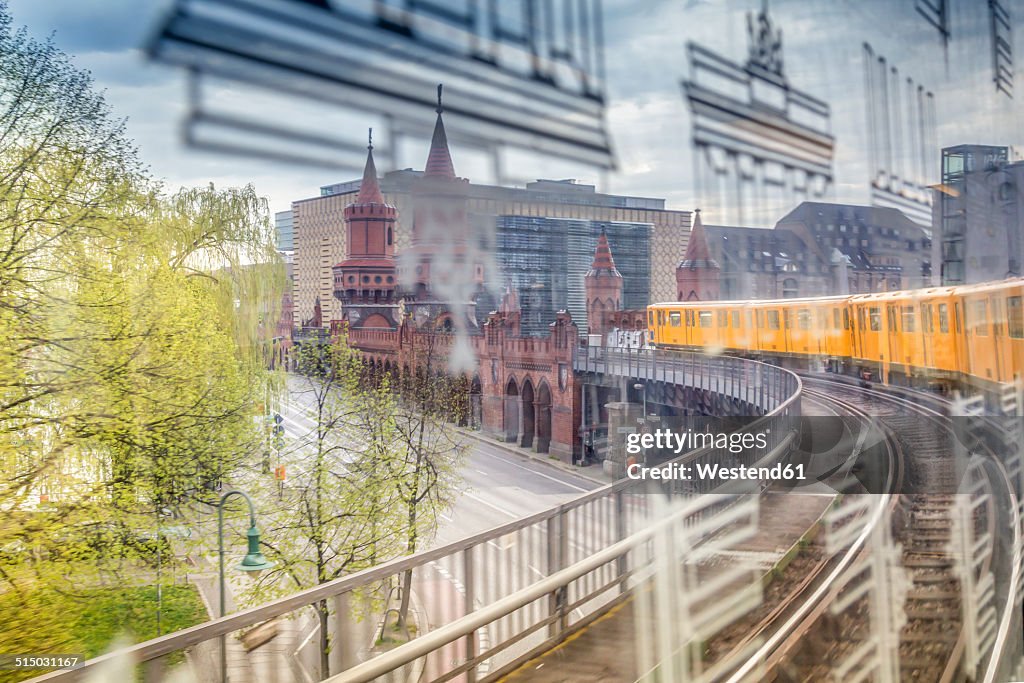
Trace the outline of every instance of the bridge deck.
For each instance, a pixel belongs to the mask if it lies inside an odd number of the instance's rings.
[[[639,633],[653,634],[657,626],[652,617],[649,625],[637,624],[632,598],[543,655],[528,662],[501,680],[510,682],[551,683],[575,682],[630,683],[638,679],[636,641]],[[757,534],[733,552],[723,553],[716,558],[716,566],[723,562],[738,563],[768,572],[824,513],[833,500],[831,495],[817,494],[767,493],[762,497]]]

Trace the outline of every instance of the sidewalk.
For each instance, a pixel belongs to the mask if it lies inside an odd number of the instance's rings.
[[[613,483],[613,479],[604,472],[603,468],[596,464],[585,467],[569,465],[544,453],[538,453],[485,435],[480,432],[462,427],[454,427],[459,433],[477,441],[499,449],[509,454],[527,458],[556,470],[573,474],[601,485]]]

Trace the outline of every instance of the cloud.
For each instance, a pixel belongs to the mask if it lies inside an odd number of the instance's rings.
[[[771,2],[771,16],[782,29],[785,70],[792,86],[828,102],[832,111],[832,131],[836,138],[836,200],[866,203],[868,199],[868,144],[863,86],[862,44],[867,41],[908,76],[937,93],[939,145],[978,141],[1021,145],[1024,122],[1020,94],[1015,101],[993,93],[986,7],[952,14],[954,32],[948,46],[911,4],[879,0],[778,0]],[[747,60],[747,12],[760,9],[760,0],[604,0],[605,52],[608,97],[607,120],[620,166],[603,188],[618,193],[667,198],[670,208],[687,208],[700,201],[693,186],[690,116],[679,82],[689,76],[686,42],[693,41],[739,64]],[[257,191],[269,197],[273,210],[287,209],[292,200],[318,195],[318,186],[358,177],[358,171],[333,171],[199,151],[183,146],[180,129],[187,108],[184,71],[147,62],[139,49],[155,29],[171,1],[103,0],[10,0],[10,10],[16,24],[28,24],[34,36],[54,35],[54,40],[80,67],[89,69],[117,115],[128,117],[128,129],[154,173],[172,185],[256,183]],[[347,133],[380,123],[378,117],[345,115],[338,106],[286,97],[278,118],[320,133]],[[574,177],[593,182],[599,176],[592,168],[517,157],[516,178]],[[213,102],[245,111],[263,108],[262,100],[246,87],[220,85],[213,92]],[[486,157],[454,144],[459,173],[478,183],[492,180]],[[427,139],[402,141],[390,164],[421,167]],[[1024,23],[1016,22],[1015,44],[1024,44]],[[1017,91],[1024,88],[1018,59]],[[382,148],[381,171],[389,164]]]

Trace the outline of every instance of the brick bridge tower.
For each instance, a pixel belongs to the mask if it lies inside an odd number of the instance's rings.
[[[585,277],[587,321],[589,334],[604,334],[611,330],[608,313],[622,309],[623,279],[615,265],[605,231],[602,229],[595,251],[593,262]]]
[[[346,259],[333,267],[334,296],[342,302],[342,318],[350,328],[396,328],[398,324],[397,277],[394,240],[397,209],[385,203],[381,192],[374,162],[371,129],[366,163],[360,189],[355,202],[345,207],[344,216],[346,235]]]
[[[676,269],[677,297],[678,301],[713,301],[720,299],[720,281],[721,269],[719,264],[711,255],[705,230],[701,218],[700,209],[694,211],[694,222],[684,256]]]
[[[410,247],[399,255],[399,273],[405,304],[418,327],[428,323],[446,329],[464,326],[468,329],[477,327],[475,307],[484,282],[483,257],[479,250],[467,216],[468,180],[455,175],[442,116],[441,91],[439,84],[437,117],[423,176],[417,179],[412,185],[413,221]]]

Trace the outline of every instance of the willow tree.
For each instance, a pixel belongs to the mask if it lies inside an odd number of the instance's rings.
[[[5,6],[0,5],[0,346],[0,467],[0,592],[30,601],[32,591],[41,587],[66,594],[96,586],[137,582],[152,550],[138,541],[153,527],[153,513],[194,488],[197,473],[225,477],[253,453],[253,417],[273,377],[264,370],[263,351],[274,330],[284,271],[274,251],[268,208],[252,187],[222,190],[209,186],[168,195],[140,166],[134,147],[88,78],[49,42],[40,43],[13,29]],[[41,619],[55,610],[38,611]]]

